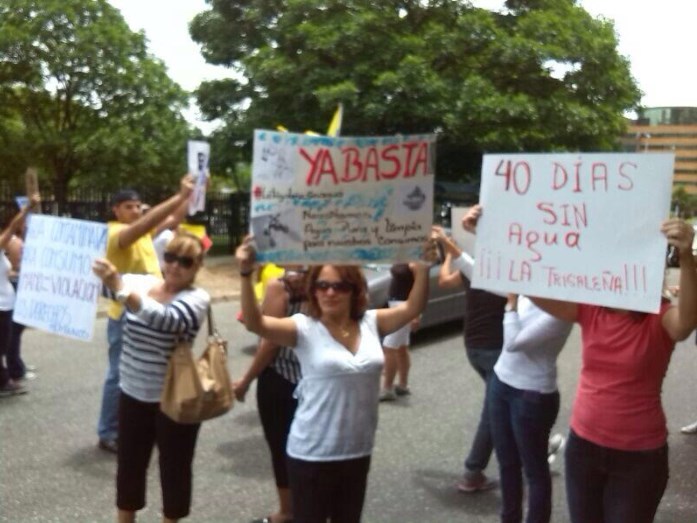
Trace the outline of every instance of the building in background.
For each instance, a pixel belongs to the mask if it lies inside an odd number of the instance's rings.
[[[688,194],[697,195],[697,107],[655,107],[643,109],[637,120],[630,122],[627,133],[622,139],[623,149],[628,152],[675,152],[674,176],[673,180],[674,188],[682,186]]]

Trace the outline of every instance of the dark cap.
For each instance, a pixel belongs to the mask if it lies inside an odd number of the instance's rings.
[[[131,189],[123,189],[113,194],[111,201],[111,206],[117,205],[126,201],[140,201],[141,199],[139,194],[135,190]]]

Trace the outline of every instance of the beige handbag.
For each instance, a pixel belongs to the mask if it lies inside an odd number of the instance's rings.
[[[234,398],[227,363],[227,342],[222,339],[214,325],[211,306],[208,307],[208,339],[206,349],[197,360],[194,356],[191,343],[178,342],[170,358],[160,401],[160,408],[165,415],[179,423],[189,424],[198,423],[224,414],[232,408]]]

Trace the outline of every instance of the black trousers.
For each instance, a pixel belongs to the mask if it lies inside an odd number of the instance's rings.
[[[135,511],[142,509],[146,502],[146,492],[147,470],[154,445],[158,446],[160,475],[164,516],[171,519],[183,518],[189,514],[190,510],[192,490],[192,466],[196,442],[200,424],[182,424],[175,422],[162,413],[159,408],[159,403],[146,403],[137,400],[121,392],[119,410],[118,463],[117,478],[117,507],[122,510]]]
[[[295,523],[326,523],[327,518],[333,523],[359,523],[364,502],[371,456],[353,459],[327,462],[312,462],[288,457],[288,465]]]
[[[297,401],[293,396],[296,385],[287,380],[273,369],[268,366],[257,379],[257,398],[258,410],[264,433],[271,455],[274,474],[277,487],[282,488],[288,488],[289,484],[287,466],[286,446],[291,424],[297,407]]]
[[[6,358],[11,341],[12,327],[12,310],[6,311],[0,310],[0,387],[4,387],[8,382],[10,378],[6,364]]]

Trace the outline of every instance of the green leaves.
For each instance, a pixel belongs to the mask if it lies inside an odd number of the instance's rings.
[[[131,31],[118,11],[104,0],[0,0],[0,107],[11,107],[11,119],[22,122],[21,132],[5,133],[12,149],[3,153],[9,156],[20,152],[39,168],[45,182],[50,183],[58,200],[62,203],[69,187],[78,184],[110,190],[126,184],[174,186],[185,168],[185,143],[189,130],[180,113],[187,102],[187,94],[168,77],[163,63],[148,54],[143,34]],[[0,164],[0,174],[15,178],[18,161]]]
[[[617,54],[617,42],[611,22],[594,19],[572,0],[519,0],[507,2],[509,11],[503,15],[471,7],[469,3],[457,1],[386,0],[379,2],[364,0],[211,0],[211,9],[195,17],[190,30],[209,61],[233,66],[238,81],[206,83],[196,93],[203,112],[211,118],[223,118],[227,124],[226,136],[248,142],[254,127],[273,127],[279,123],[294,131],[324,130],[338,102],[345,106],[343,134],[366,135],[435,131],[440,132],[439,177],[461,178],[478,172],[478,160],[471,161],[484,151],[608,150],[614,148],[624,126],[623,113],[636,107],[640,96],[625,59]]]

